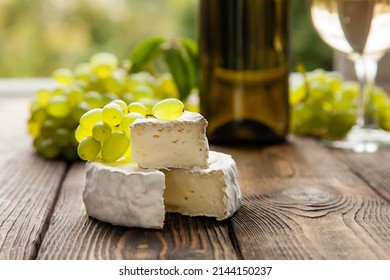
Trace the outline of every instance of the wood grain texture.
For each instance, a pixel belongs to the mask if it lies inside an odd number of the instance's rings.
[[[349,166],[356,175],[360,177],[385,199],[390,202],[390,150],[383,150],[376,153],[359,154],[339,151],[334,152],[337,156]]]
[[[0,125],[1,129],[0,140],[0,192],[0,259],[28,259],[35,258],[50,217],[62,179],[66,171],[65,163],[45,160],[36,155],[33,151],[30,138],[26,132],[26,124],[28,109],[28,99],[10,99],[0,98]]]
[[[100,222],[87,216],[82,199],[82,192],[85,180],[85,170],[83,162],[72,166],[65,181],[50,223],[49,228],[38,254],[38,259],[236,259],[237,257],[229,237],[227,224],[204,218],[190,218],[175,214],[166,214],[164,230],[152,230],[120,227]]]
[[[378,195],[363,181],[349,170],[348,166],[336,158],[332,153],[317,142],[309,139],[292,138],[289,144],[255,150],[249,150],[217,148],[224,151],[231,152],[237,161],[240,177],[240,181],[245,197],[241,210],[234,216],[232,221],[235,241],[244,259],[390,259],[390,204]]]
[[[73,164],[68,172],[65,163],[45,160],[34,154],[30,138],[27,134],[26,122],[28,111],[28,100],[17,98],[0,98],[0,216],[0,259],[225,259],[390,259],[390,151],[371,154],[357,154],[328,150],[315,140],[291,137],[289,143],[276,146],[260,148],[212,146],[212,149],[232,154],[237,163],[240,183],[244,197],[242,208],[227,222],[218,222],[208,218],[192,218],[167,213],[164,230],[129,229],[100,222],[87,216],[82,200],[82,193],[85,177],[84,163]]]

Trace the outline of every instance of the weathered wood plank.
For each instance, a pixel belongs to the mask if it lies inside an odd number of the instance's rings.
[[[245,197],[242,209],[232,218],[233,235],[244,259],[390,259],[390,218],[390,204],[378,195],[349,169],[344,163],[335,158],[333,154],[314,140],[293,138],[289,144],[261,149],[235,149],[219,148],[219,150],[230,152],[237,161],[240,177],[240,181]]]
[[[362,153],[351,153],[339,151],[335,151],[335,154],[347,164],[353,171],[355,173],[365,181],[376,191],[383,197],[390,202],[390,150],[384,150],[376,153],[360,154]]]
[[[221,223],[205,218],[190,218],[171,214],[167,215],[166,224],[163,230],[130,229],[112,226],[87,217],[80,195],[84,184],[84,165],[80,163],[73,165],[60,191],[61,182],[67,170],[64,163],[44,160],[34,154],[25,126],[28,110],[27,99],[12,99],[0,98],[0,154],[0,254],[0,259],[30,259],[36,257],[40,259],[234,259],[238,258],[253,259],[390,259],[390,191],[389,152],[373,154],[352,154],[327,150],[314,140],[293,137],[289,144],[263,148],[240,148],[212,147],[217,150],[232,154],[238,165],[240,182],[245,197],[243,206],[230,222]]]
[[[167,214],[164,229],[160,230],[147,230],[143,229],[119,227],[100,222],[87,216],[82,199],[82,192],[85,180],[85,171],[83,162],[72,166],[63,186],[46,235],[38,254],[38,259],[236,259],[237,255],[229,238],[228,225],[205,218],[191,218],[173,214]]]
[[[31,139],[27,134],[26,122],[28,115],[28,99],[18,98],[0,98],[0,125],[1,129],[0,140],[0,253],[0,259],[28,259],[35,258],[50,217],[62,179],[66,171],[66,164],[59,162],[47,161],[36,155],[32,148]]]

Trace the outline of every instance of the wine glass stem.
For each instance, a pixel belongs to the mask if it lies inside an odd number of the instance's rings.
[[[372,87],[374,86],[376,77],[377,71],[378,60],[374,58],[369,58],[362,55],[354,59],[353,58],[356,73],[360,87],[360,93],[358,97],[357,104],[357,120],[356,125],[361,128],[369,126],[373,121],[370,113],[365,109],[370,107],[365,105],[369,105],[372,101],[370,100]]]

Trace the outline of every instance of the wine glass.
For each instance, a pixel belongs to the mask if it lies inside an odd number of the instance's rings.
[[[370,104],[370,95],[369,91],[365,90],[366,86],[373,85],[376,77],[378,62],[390,46],[390,0],[307,0],[308,6],[312,23],[321,38],[329,45],[333,48],[345,54],[354,64],[357,77],[360,84],[360,93],[357,99],[357,120],[355,125],[344,139],[335,141],[326,141],[327,146],[360,152],[375,152],[380,149],[390,147],[390,133],[380,129],[370,115],[365,109],[365,105]]]

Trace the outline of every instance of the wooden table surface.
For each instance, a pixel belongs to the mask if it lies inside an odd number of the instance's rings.
[[[167,214],[164,230],[151,230],[113,226],[90,218],[86,214],[81,195],[85,178],[84,162],[69,165],[60,161],[48,161],[35,154],[26,126],[29,99],[23,97],[11,98],[1,97],[0,102],[0,259],[253,259],[390,259],[390,151],[371,154],[357,154],[327,149],[314,139],[290,137],[287,144],[263,148],[233,148],[212,146],[213,149],[232,154],[237,163],[239,171],[239,180],[244,197],[242,208],[229,220],[222,222],[209,218],[191,218],[175,214]]]

